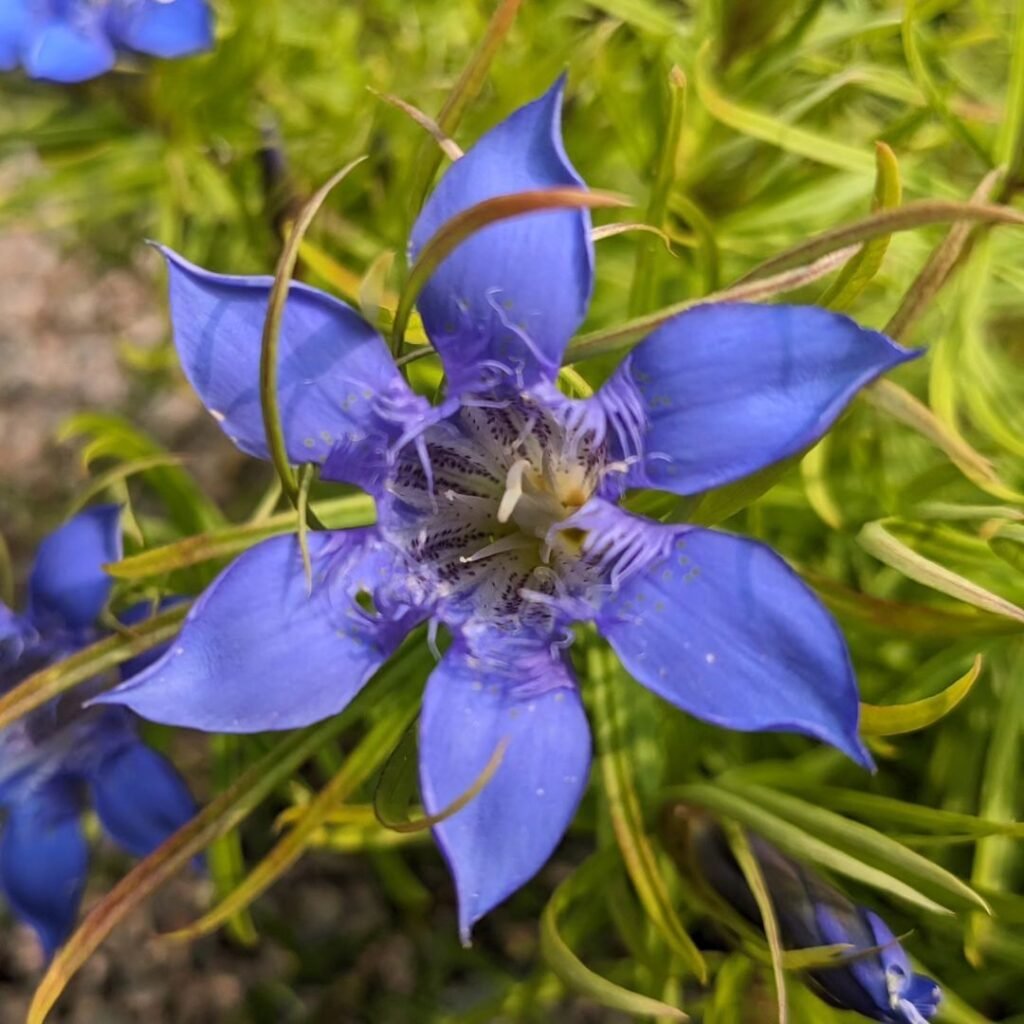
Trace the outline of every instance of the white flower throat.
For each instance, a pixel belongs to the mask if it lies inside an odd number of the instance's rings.
[[[576,593],[596,581],[596,569],[582,556],[583,540],[580,530],[560,526],[592,498],[608,465],[605,447],[593,445],[589,436],[570,433],[547,411],[525,397],[507,401],[465,405],[456,414],[429,429],[400,453],[388,486],[390,500],[382,504],[381,527],[424,572],[430,573],[446,596],[465,596],[468,610],[494,618],[502,627],[511,628],[547,615],[540,597]]]

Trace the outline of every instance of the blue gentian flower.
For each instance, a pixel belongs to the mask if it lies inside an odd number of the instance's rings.
[[[840,964],[811,970],[806,975],[814,992],[836,1009],[851,1010],[872,1020],[894,1024],[925,1024],[937,1013],[942,991],[932,979],[915,974],[904,949],[883,920],[874,912],[851,902],[843,893],[754,833],[748,833],[748,841],[773,901],[783,947],[789,951],[842,944],[851,947],[840,955]],[[693,865],[710,888],[750,922],[759,926],[761,919],[757,904],[719,826],[706,815],[686,813],[687,846]]]
[[[561,356],[587,311],[595,267],[589,214],[563,208],[486,226],[444,260],[422,292],[418,310],[448,376],[445,396],[433,406],[410,390],[376,330],[344,303],[301,283],[291,286],[280,336],[279,404],[291,460],[320,464],[323,478],[361,486],[377,500],[377,526],[310,536],[311,589],[295,537],[272,538],[239,557],[196,602],[173,649],[154,667],[106,697],[154,720],[218,732],[296,728],[340,712],[419,622],[443,623],[454,639],[427,685],[420,726],[421,792],[427,811],[438,812],[471,787],[503,739],[508,743],[499,769],[474,801],[435,829],[457,883],[461,932],[535,874],[563,836],[587,782],[591,743],[579,690],[566,656],[573,621],[593,620],[637,680],[690,714],[736,730],[791,730],[830,742],[863,764],[870,761],[857,735],[858,696],[849,656],[838,627],[810,590],[778,556],[754,541],[696,527],[649,522],[618,507],[626,488],[655,487],[686,496],[735,480],[814,444],[861,386],[914,354],[844,317],[817,308],[708,305],[670,320],[637,346],[592,399],[571,401],[554,387]],[[260,340],[272,279],[212,274],[167,251],[174,336],[185,373],[223,430],[244,452],[268,458],[259,395]],[[561,82],[490,131],[445,173],[412,230],[411,259],[452,216],[488,198],[527,190],[583,186],[561,143]]]
[[[48,957],[64,942],[73,927],[86,878],[88,853],[80,822],[86,792],[108,836],[135,857],[146,855],[195,814],[195,803],[172,765],[138,739],[129,712],[117,707],[82,709],[79,696],[60,697],[0,732],[0,806],[7,814],[0,835],[0,886],[15,914],[34,928]],[[0,693],[5,693],[25,677],[98,638],[94,622],[108,599],[111,583],[101,566],[120,557],[119,507],[99,506],[80,513],[42,542],[30,577],[28,611],[21,616],[0,603]],[[122,667],[123,679],[154,661],[152,655],[135,658]],[[149,608],[139,605],[124,615],[126,625],[142,620]]]
[[[210,49],[213,43],[213,16],[206,0],[0,0],[0,70],[9,71],[21,66],[30,77],[68,83],[84,81],[107,72],[114,66],[119,50],[165,58],[175,58]]]

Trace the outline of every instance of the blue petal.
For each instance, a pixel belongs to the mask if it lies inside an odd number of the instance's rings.
[[[0,71],[11,71],[18,67],[25,36],[29,23],[28,0],[0,0]]]
[[[733,481],[809,447],[821,438],[858,391],[882,373],[920,354],[900,347],[883,335],[862,328],[849,318],[814,307],[724,304],[699,306],[670,321],[639,344],[624,363],[611,387],[621,389],[623,376],[635,386],[647,423],[643,447],[644,462],[634,470],[632,481],[636,486],[654,486],[680,494],[690,494]]]
[[[110,19],[111,34],[124,46],[139,52],[162,58],[174,58],[210,49],[213,44],[213,15],[205,0],[115,0]]]
[[[425,613],[407,603],[400,589],[405,580],[404,566],[371,529],[311,534],[308,539],[313,571],[312,594],[308,590],[298,543],[294,537],[279,537],[264,542],[244,553],[216,579],[191,609],[178,639],[159,663],[97,700],[102,703],[124,704],[146,719],[213,732],[244,733],[302,727],[341,711]]]
[[[906,952],[886,923],[876,914],[868,909],[860,911],[870,933],[873,945],[879,947],[875,965],[869,960],[853,960],[849,966],[860,983],[883,1012],[888,1011],[887,1019],[916,1024],[933,1016],[941,999],[941,991],[932,979],[915,975]]]
[[[713,724],[742,731],[785,731],[802,733],[832,744],[863,765],[871,761],[857,734],[859,707],[857,687],[846,645],[838,626],[814,594],[774,551],[754,541],[708,530],[648,525],[651,546],[668,537],[672,543],[667,555],[628,577],[605,601],[597,617],[598,625],[630,673],[641,683],[675,705]]]
[[[153,616],[183,603],[186,598],[178,597],[170,597],[161,600],[155,607],[152,601],[138,602],[118,613],[118,618],[121,623],[129,627],[139,625]],[[170,644],[168,643],[150,649],[122,663],[118,668],[118,673],[122,681],[126,681],[148,668],[161,658],[169,648]]]
[[[197,807],[183,780],[172,765],[162,756],[140,742],[134,742],[123,747],[102,761],[93,772],[90,779],[96,812],[107,834],[128,853],[140,857],[148,855],[195,815]]]
[[[444,360],[450,394],[480,386],[481,378],[493,375],[495,361],[512,372],[521,371],[521,384],[556,376],[566,344],[585,317],[592,288],[594,263],[588,211],[562,210],[529,214],[486,227],[457,248],[442,264],[421,293],[419,307],[428,334]],[[577,187],[585,184],[567,159],[561,137],[561,104],[565,81],[562,77],[545,95],[518,110],[487,134],[447,171],[423,209],[411,235],[410,256],[414,261],[430,238],[455,215],[484,200],[511,193],[555,187]]]
[[[564,661],[541,648],[502,651],[499,635],[485,651],[458,638],[430,678],[425,695],[420,730],[420,773],[423,802],[429,813],[438,813],[473,786],[502,742],[508,743],[496,773],[468,805],[436,827],[434,832],[453,874],[458,896],[460,934],[467,943],[473,923],[531,879],[550,857],[572,819],[587,782],[590,759],[590,733],[576,686]]]
[[[64,779],[51,782],[11,808],[0,841],[0,883],[14,913],[35,928],[48,958],[66,940],[74,925],[85,883],[88,866],[88,851],[79,822],[79,804],[73,786]]]
[[[104,564],[118,560],[121,555],[120,507],[116,505],[103,505],[90,508],[78,514],[43,540],[38,549],[29,581],[29,615],[38,626],[55,625],[78,629],[92,625],[106,603],[113,583],[103,568]]]
[[[104,30],[102,7],[88,3],[77,3],[63,10],[55,6],[54,12],[34,19],[24,43],[22,63],[29,77],[67,83],[80,82],[97,76],[112,68],[116,59],[115,51]]]
[[[8,608],[4,603],[0,601],[0,694],[10,680],[4,674],[16,664],[29,644],[36,638],[35,630],[27,619]]]
[[[815,905],[815,919],[819,929],[821,945],[849,944],[848,958],[837,967],[814,970],[812,976],[832,1004],[840,1008],[851,1010],[873,1020],[891,1020],[888,1015],[889,1001],[884,970],[878,954],[872,951],[876,944],[862,908],[852,906],[837,908],[825,903]]]
[[[934,1017],[942,1000],[942,991],[939,985],[932,979],[926,976],[914,974],[903,996],[927,1021]]]
[[[885,972],[894,972],[909,979],[913,972],[906,953],[887,924],[874,912],[863,909],[862,914],[872,937],[872,945],[879,946],[878,956]]]
[[[379,334],[343,302],[303,284],[291,285],[279,337],[279,402],[289,458],[294,462],[323,462],[336,444],[366,445],[381,427],[375,410],[381,402],[408,395],[408,390]],[[261,338],[272,281],[270,277],[236,277],[211,273],[191,264],[167,248],[161,249],[169,265],[171,310],[175,343],[186,376],[227,435],[244,451],[261,458],[268,458],[259,392]]]

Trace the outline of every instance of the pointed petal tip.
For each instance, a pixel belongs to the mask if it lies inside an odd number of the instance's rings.
[[[521,364],[524,380],[551,379],[569,340],[585,317],[592,290],[594,259],[589,210],[550,210],[489,225],[465,241],[441,263],[423,289],[417,304],[427,332],[445,364],[450,394],[485,386],[496,366],[511,367]],[[566,80],[562,74],[544,93],[520,107],[486,133],[447,170],[428,199],[410,235],[409,254],[414,261],[446,222],[475,205],[502,196],[556,187],[585,188],[585,183],[568,156],[561,133],[562,102]],[[500,292],[500,307],[493,299]]]
[[[633,486],[644,485],[686,495],[725,485],[807,449],[820,439],[859,392],[892,369],[921,355],[921,349],[907,349],[883,333],[863,327],[847,315],[813,305],[768,305],[748,302],[699,304],[659,327],[634,348],[618,373],[635,389],[634,399],[647,417],[639,454],[658,453],[658,458],[645,457],[634,472]]]
[[[29,616],[36,624],[61,622],[70,628],[84,628],[92,625],[109,598],[112,582],[104,567],[109,563],[120,559],[122,551],[120,520],[122,508],[119,504],[92,505],[73,516],[44,538],[38,547],[29,579]]]
[[[865,742],[857,735],[851,739],[849,748],[840,748],[859,766],[863,768],[873,775],[877,774],[878,769],[873,757]]]

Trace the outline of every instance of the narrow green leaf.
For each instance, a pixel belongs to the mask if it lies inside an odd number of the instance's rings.
[[[898,308],[884,328],[884,333],[897,340],[906,339],[911,327],[922,314],[949,279],[959,262],[965,257],[977,225],[964,221],[953,225],[942,241],[931,254],[928,260],[905,293]],[[988,201],[1004,174],[1000,167],[987,173],[971,197],[971,203],[982,204]]]
[[[979,654],[975,658],[971,668],[948,687],[939,693],[924,699],[905,704],[884,706],[861,703],[859,732],[866,736],[889,736],[903,734],[930,727],[951,712],[969,693],[979,677],[983,664],[983,657]]]
[[[932,894],[946,906],[979,909],[989,913],[988,904],[977,892],[950,872],[871,827],[851,820],[792,795],[767,787],[722,780],[720,785],[756,806],[775,815],[820,840],[904,881],[918,889]]]
[[[860,148],[836,141],[832,138],[782,121],[772,115],[737,104],[724,96],[714,84],[710,69],[710,42],[703,45],[697,56],[695,67],[695,83],[698,96],[703,105],[715,119],[743,134],[778,147],[797,156],[843,170],[872,175],[874,168],[873,159]]]
[[[460,159],[464,154],[460,146],[443,131],[439,124],[418,108],[397,96],[379,91],[370,87],[369,91],[378,98],[399,110],[430,135],[438,146],[442,154],[452,161]]]
[[[135,626],[125,633],[106,637],[80,650],[66,658],[34,673],[0,697],[0,732],[15,721],[77,685],[101,675],[122,663],[173,638],[177,633],[188,610],[186,606],[176,606],[150,618]]]
[[[747,956],[742,954],[735,954],[727,957],[716,973],[706,1013],[707,1019],[706,1024],[750,1024],[745,1011],[750,1002],[750,993],[755,983],[754,973],[756,969],[754,962]]]
[[[915,20],[920,0],[906,0],[901,31],[904,51],[912,76],[926,98],[932,110],[952,134],[968,146],[987,165],[992,163],[991,157],[984,146],[969,129],[963,119],[953,113],[930,73],[918,46]]]
[[[385,827],[389,821],[401,821],[408,818],[408,808],[418,789],[418,745],[417,726],[414,722],[406,731],[386,761],[374,789],[373,809],[377,822]]]
[[[91,439],[81,455],[83,466],[89,470],[93,461],[109,457],[123,463],[143,459],[167,457],[168,453],[163,447],[122,416],[110,413],[89,412],[76,415],[63,422],[57,438],[62,442],[85,437]],[[160,465],[154,464],[142,471],[143,478],[165,505],[173,521],[185,532],[203,531],[218,527],[225,521],[217,505],[209,499],[193,478],[181,465],[171,464]]]
[[[133,580],[143,579],[237,554],[270,537],[296,532],[298,525],[297,511],[287,510],[250,523],[220,528],[130,556],[104,567],[110,574],[120,579]],[[369,495],[358,494],[316,503],[317,518],[332,530],[371,525],[375,519],[375,502]]]
[[[300,210],[290,228],[276,266],[262,334],[259,383],[262,412],[268,450],[285,494],[294,505],[298,498],[298,487],[289,461],[278,402],[278,355],[280,330],[288,294],[304,236],[320,208],[332,190],[356,167],[367,158],[359,157],[339,170],[313,194]]]
[[[444,137],[454,136],[465,112],[480,92],[492,63],[514,23],[522,0],[500,0],[488,24],[486,31],[448,96],[437,118],[437,127]],[[410,187],[413,213],[417,212],[422,206],[441,159],[441,154],[435,147],[421,151],[415,165],[414,177]]]
[[[587,653],[588,674],[591,686],[598,764],[613,830],[630,878],[651,923],[670,947],[695,973],[702,982],[707,978],[707,970],[703,957],[684,927],[674,907],[645,828],[639,797],[634,784],[628,744],[622,732],[622,710],[617,705],[613,691],[618,665],[607,651],[592,645]]]
[[[953,605],[947,608],[907,604],[875,597],[855,590],[813,571],[803,568],[800,573],[814,588],[832,612],[840,618],[890,634],[897,635],[947,638],[959,636],[984,636],[1001,635],[1016,632],[1018,628],[1013,621],[966,605]]]
[[[705,526],[717,525],[750,505],[774,486],[792,467],[801,456],[797,455],[778,461],[741,479],[703,493],[698,497],[696,505],[689,514],[688,521]]]
[[[992,613],[1005,617],[1024,624],[1024,609],[919,554],[887,531],[884,520],[864,525],[857,538],[861,546],[876,558],[919,583]]]
[[[159,453],[149,456],[128,460],[112,467],[92,480],[77,494],[68,509],[66,518],[71,518],[79,512],[96,496],[102,493],[113,485],[122,482],[131,476],[161,467],[180,466],[183,461],[181,457],[167,453]]]
[[[500,766],[508,745],[508,738],[502,738],[478,776],[466,790],[435,814],[423,815],[411,820],[408,811],[408,806],[417,781],[416,769],[418,761],[415,743],[409,744],[409,737],[415,738],[415,730],[410,728],[393,754],[386,763],[375,793],[374,808],[378,823],[392,831],[405,834],[424,832],[449,819],[470,803],[488,784]]]
[[[998,821],[962,813],[932,808],[882,795],[832,787],[818,785],[799,789],[807,799],[835,810],[890,825],[896,828],[941,834],[965,833],[976,836],[1007,835],[1024,838],[1024,822]]]
[[[1012,188],[1018,183],[1024,164],[1024,9],[1018,5],[1016,10],[1015,29],[1012,46],[1012,55],[1006,102],[997,144],[997,161],[1006,167],[1005,187]]]
[[[892,235],[882,235],[864,244],[855,257],[848,262],[821,298],[820,305],[840,310],[848,309],[881,268]],[[898,207],[902,197],[902,185],[898,162],[891,148],[879,141],[876,145],[876,178],[873,211]]]
[[[1017,641],[994,665],[999,700],[998,713],[990,736],[982,783],[979,811],[984,818],[1013,821],[1019,793],[1021,754],[1024,743],[1024,687],[1020,684],[1024,671],[1024,643]],[[972,883],[980,887],[1013,892],[1017,846],[1010,837],[992,836],[978,842],[971,874]],[[991,928],[987,918],[974,913],[969,920],[964,945],[965,956],[976,968],[983,962]]]
[[[833,496],[828,471],[828,460],[832,445],[833,434],[827,432],[820,441],[806,452],[800,462],[801,477],[808,502],[821,519],[834,530],[841,530],[843,525],[843,517],[841,508]]]
[[[658,232],[663,230],[669,199],[677,174],[681,133],[686,107],[686,80],[681,68],[674,67],[669,76],[668,85],[670,98],[667,124],[663,132],[658,133],[660,147],[657,154],[654,178],[646,212],[646,223]],[[654,262],[657,251],[656,243],[647,237],[638,241],[628,308],[630,316],[635,316],[651,308],[656,282]]]
[[[329,812],[344,801],[378,769],[399,742],[415,716],[419,702],[418,687],[398,687],[411,678],[420,682],[425,675],[421,648],[411,644],[403,655],[391,663],[369,684],[379,717],[361,741],[349,754],[340,770],[303,809],[290,830],[248,874],[239,886],[215,907],[190,925],[169,935],[177,940],[190,941],[214,931],[239,912],[247,907],[302,857],[313,834],[322,827]]]
[[[604,1006],[637,1016],[661,1016],[671,1020],[688,1020],[687,1015],[680,1010],[660,1001],[619,986],[586,967],[571,949],[560,933],[559,918],[574,900],[585,894],[590,899],[596,885],[600,884],[612,864],[598,854],[593,856],[557,887],[542,914],[540,922],[540,952],[547,964],[560,980],[570,988]]]
[[[1019,571],[1024,573],[1024,525],[1017,523],[998,523],[993,530],[983,532],[989,546],[996,555]]]
[[[655,36],[670,36],[679,33],[681,28],[681,20],[658,5],[651,0],[590,0],[593,6],[645,33]]]
[[[790,855],[884,892],[920,909],[934,913],[949,914],[950,910],[892,874],[843,851],[818,837],[792,824],[761,806],[718,783],[696,783],[673,788],[665,795],[693,803],[732,819],[759,833]]]
[[[245,875],[245,863],[240,832],[233,830],[213,841],[207,852],[206,861],[218,898],[229,893]],[[237,776],[238,755],[240,751],[240,737],[231,735],[211,736],[214,783],[218,792],[224,792]],[[257,944],[259,936],[249,910],[243,910],[227,921],[227,929],[231,936],[243,946],[251,947]]]
[[[816,235],[759,264],[740,279],[738,283],[753,281],[814,260],[847,247],[895,233],[932,225],[961,222],[1024,226],[1024,212],[1006,206],[949,200],[919,200],[891,209],[883,209],[860,219]]]
[[[390,317],[386,313],[388,302],[387,280],[394,264],[395,254],[394,250],[383,250],[368,268],[360,283],[358,294],[358,306],[365,320],[379,329],[383,329],[386,321]]]
[[[756,902],[770,953],[777,998],[778,1024],[788,1024],[788,1007],[785,971],[783,961],[784,951],[777,918],[772,900],[763,875],[743,830],[733,823],[726,821],[723,825],[731,851],[736,860]]]
[[[699,298],[685,300],[610,328],[596,330],[580,336],[568,346],[566,356],[567,362],[575,362],[628,348],[667,321],[696,306],[719,302],[759,302],[805,286],[835,271],[856,253],[856,246],[849,246],[842,250],[830,253],[807,265],[788,270],[771,277],[744,282]]]
[[[945,453],[969,480],[981,489],[999,499],[1016,503],[1024,501],[1024,497],[1002,482],[990,461],[972,447],[953,427],[936,416],[934,412],[903,388],[891,381],[882,379],[877,381],[861,393],[866,400],[920,434]]]
[[[357,302],[362,276],[358,273],[341,264],[329,254],[308,240],[302,240],[299,249],[299,254],[305,267],[318,276],[335,291],[350,302]]]

